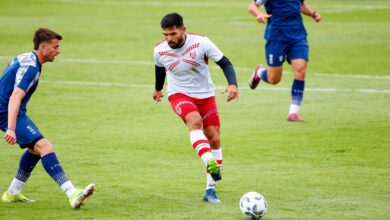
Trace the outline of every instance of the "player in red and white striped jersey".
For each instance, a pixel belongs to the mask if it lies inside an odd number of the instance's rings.
[[[167,76],[167,88],[168,98],[174,111],[183,120],[190,130],[190,140],[193,147],[207,168],[207,180],[206,191],[203,199],[208,202],[213,203],[220,203],[215,191],[216,181],[221,179],[220,171],[222,164],[222,152],[220,144],[220,122],[215,97],[215,87],[212,81],[208,67],[208,60],[210,59],[217,63],[222,69],[228,81],[228,85],[224,92],[227,93],[227,102],[238,98],[238,93],[237,82],[234,69],[231,63],[215,45],[214,43],[204,36],[186,32],[186,28],[183,23],[183,18],[177,13],[166,14],[161,22],[161,25],[165,39],[155,46],[154,51],[156,82],[152,96],[156,103],[160,102],[163,95],[162,91],[165,79]]]

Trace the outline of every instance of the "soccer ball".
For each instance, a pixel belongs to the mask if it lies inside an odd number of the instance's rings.
[[[241,197],[239,205],[242,213],[247,217],[253,219],[259,219],[265,215],[267,211],[268,204],[264,197],[260,194],[256,192],[247,192]]]

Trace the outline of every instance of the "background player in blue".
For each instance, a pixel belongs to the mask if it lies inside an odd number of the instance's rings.
[[[41,133],[35,125],[26,114],[27,103],[36,89],[38,85],[42,64],[54,61],[55,57],[60,53],[59,44],[62,36],[48,29],[40,28],[35,33],[33,39],[34,47],[34,51],[22,54],[14,58],[4,71],[0,79],[0,129],[5,131],[4,139],[9,144],[13,145],[17,143],[23,149],[27,148],[21,157],[19,167],[15,176],[8,189],[2,196],[2,202],[34,202],[34,200],[29,199],[21,193],[23,187],[37,163],[40,159],[46,171],[57,183],[68,197],[71,207],[75,208],[79,208],[84,200],[92,194],[95,186],[91,183],[84,189],[78,189],[74,187],[72,183],[65,174],[54,152],[54,147]]]
[[[277,84],[281,79],[283,70],[282,66],[286,58],[292,66],[294,77],[291,93],[292,99],[287,120],[294,122],[304,122],[298,116],[303,97],[307,65],[309,58],[309,47],[306,39],[307,35],[302,19],[301,13],[311,17],[318,23],[321,19],[320,14],[314,10],[307,4],[305,0],[253,0],[248,7],[249,12],[255,17],[259,23],[264,23],[268,20],[264,36],[266,43],[266,55],[268,67],[267,69],[261,65],[257,66],[249,82],[249,87],[254,90],[261,80],[271,84]],[[265,5],[266,14],[259,10],[260,5]]]

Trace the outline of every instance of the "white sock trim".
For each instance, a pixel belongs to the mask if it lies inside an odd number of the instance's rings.
[[[222,148],[218,148],[220,149],[211,149],[211,151],[213,155],[214,159],[218,160],[222,160],[223,156],[222,155]]]
[[[66,194],[69,199],[70,199],[74,192],[78,191],[77,190],[71,182],[69,179],[68,181],[64,182],[61,186],[61,188],[65,194]]]
[[[207,173],[206,180],[206,190],[210,188],[211,188],[215,189],[216,185],[216,181],[213,179],[209,173]]]
[[[208,140],[206,136],[204,134],[202,130],[193,130],[191,131],[190,132],[190,137],[191,145],[193,145],[196,141],[201,140]]]
[[[23,182],[15,178],[14,178],[11,183],[7,191],[7,194],[10,195],[15,195],[20,194],[22,189],[25,184],[25,182]]]
[[[213,156],[212,153],[208,152],[206,153],[205,153],[201,156],[201,160],[205,163],[204,164],[206,168],[208,163],[212,158],[213,160]]]
[[[299,110],[300,110],[300,106],[295,104],[290,104],[290,107],[289,114],[298,114]]]

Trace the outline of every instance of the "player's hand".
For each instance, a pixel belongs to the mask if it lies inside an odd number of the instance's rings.
[[[321,18],[321,16],[318,12],[314,11],[312,15],[312,17],[316,22],[320,22]]]
[[[154,90],[152,94],[153,100],[154,100],[156,104],[161,101],[161,98],[165,96],[164,95],[162,91],[160,91]]]
[[[13,145],[16,144],[16,135],[14,130],[12,130],[8,129],[5,134],[4,136],[4,140],[9,144]]]
[[[272,15],[270,14],[259,13],[256,18],[256,19],[259,23],[263,23],[264,24],[266,20],[270,18]]]
[[[238,89],[236,85],[228,85],[222,93],[223,94],[227,93],[227,97],[226,98],[227,102],[229,102],[234,99],[237,99],[238,102],[239,97],[238,93]]]

